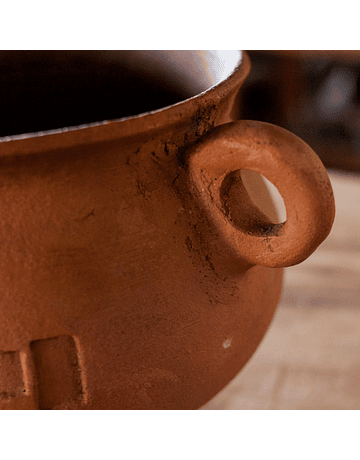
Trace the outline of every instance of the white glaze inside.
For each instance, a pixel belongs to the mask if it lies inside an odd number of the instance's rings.
[[[131,67],[140,69],[155,75],[166,75],[171,79],[181,85],[183,89],[192,96],[207,90],[211,87],[220,83],[230,76],[242,60],[242,52],[235,50],[225,50],[183,51],[179,50],[167,51],[158,51],[152,50],[149,51],[106,52],[108,57],[119,59],[125,59]]]

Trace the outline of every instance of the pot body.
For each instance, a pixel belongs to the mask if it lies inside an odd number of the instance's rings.
[[[0,404],[3,409],[194,409],[207,402],[233,378],[250,358],[267,330],[280,296],[282,269],[240,263],[237,270],[228,270],[226,258],[217,247],[217,234],[207,222],[189,190],[186,158],[188,150],[216,126],[232,121],[236,116],[234,106],[239,89],[250,67],[246,54],[233,77],[204,94],[167,109],[137,117],[66,131],[8,139],[0,144],[0,206],[2,217],[0,224],[0,299]]]

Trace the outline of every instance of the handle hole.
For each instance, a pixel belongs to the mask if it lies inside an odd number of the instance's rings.
[[[251,180],[248,174],[248,187],[252,195],[251,197],[243,181],[240,170],[233,171],[226,175],[220,187],[220,198],[223,212],[233,225],[238,229],[248,234],[261,237],[280,236],[283,231],[284,224],[275,222],[263,212],[264,206],[269,214],[268,208],[276,210],[262,178],[254,176],[255,180]],[[256,204],[253,200],[252,196],[256,198]]]
[[[254,171],[248,170],[241,170],[240,175],[245,188],[254,204],[275,224],[284,223],[286,220],[286,208],[282,197],[277,188],[266,178],[262,175]]]

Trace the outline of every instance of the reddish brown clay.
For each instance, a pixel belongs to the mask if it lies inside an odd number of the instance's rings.
[[[334,216],[334,202],[328,177],[320,161],[307,145],[283,129],[259,122],[231,122],[236,118],[235,99],[249,70],[249,58],[244,54],[241,62],[225,81],[194,97],[161,110],[133,117],[71,129],[2,138],[0,145],[0,178],[1,182],[0,261],[0,404],[2,409],[196,409],[209,400],[233,378],[250,358],[267,330],[280,296],[282,267],[298,263],[310,255],[329,233]],[[242,168],[260,172],[275,184],[284,198],[288,218],[284,224],[274,224],[251,202],[238,173]],[[77,57],[58,54],[62,62]]]

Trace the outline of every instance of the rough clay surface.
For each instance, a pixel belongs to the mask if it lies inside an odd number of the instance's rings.
[[[250,358],[267,330],[280,296],[282,269],[249,264],[245,259],[232,260],[220,241],[219,232],[192,194],[187,169],[187,152],[209,129],[234,119],[233,102],[250,66],[246,55],[242,65],[228,81],[203,96],[153,115],[48,136],[10,141],[0,144],[1,213],[0,232],[1,257],[0,262],[0,408],[5,409],[195,409],[207,402],[235,376]]]

